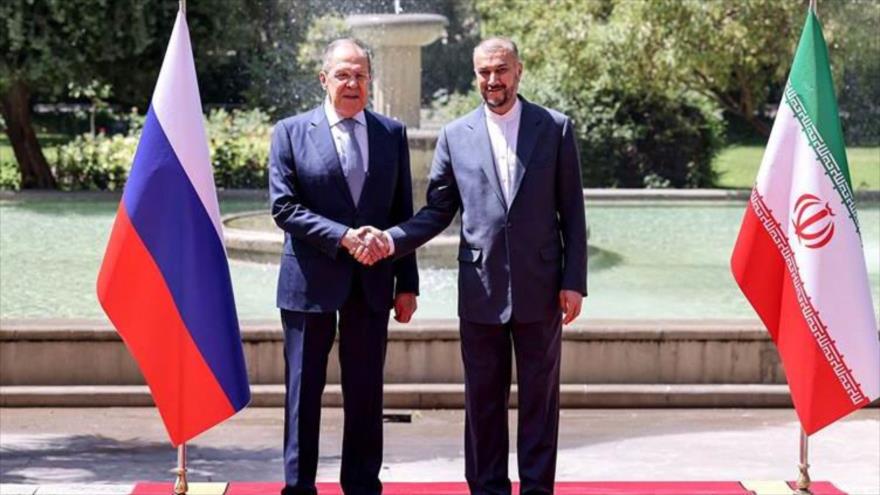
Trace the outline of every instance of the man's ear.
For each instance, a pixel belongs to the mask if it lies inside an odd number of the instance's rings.
[[[319,75],[319,80],[322,87],[322,88],[326,89],[327,85],[327,76],[325,72],[320,70]]]

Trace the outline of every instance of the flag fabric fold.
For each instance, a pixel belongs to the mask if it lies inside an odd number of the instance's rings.
[[[784,93],[732,255],[731,268],[737,283],[764,323],[778,349],[797,413],[805,432],[809,435],[880,397],[880,344],[857,216],[825,41],[818,18],[810,9]]]
[[[101,305],[139,365],[173,444],[179,445],[236,413],[249,403],[250,394],[212,170],[205,132],[193,57],[185,16],[179,12],[161,69],[98,278],[97,291]]]

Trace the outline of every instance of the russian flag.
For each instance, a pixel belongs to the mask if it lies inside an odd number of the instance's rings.
[[[173,444],[179,445],[236,413],[249,403],[250,393],[209,155],[191,45],[184,13],[179,11],[109,241],[98,278],[97,291],[101,305],[141,368]]]

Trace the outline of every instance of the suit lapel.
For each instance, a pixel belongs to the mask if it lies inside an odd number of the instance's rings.
[[[388,162],[384,155],[385,147],[381,143],[389,143],[390,141],[385,134],[385,129],[371,112],[365,110],[365,119],[367,124],[368,148],[368,171],[358,204],[358,206],[363,202],[365,197],[374,189],[376,182],[381,180],[381,176],[385,173],[381,165]]]
[[[510,204],[512,205],[520,188],[521,183],[525,174],[530,158],[535,147],[540,133],[538,129],[541,123],[541,114],[535,110],[534,106],[523,98],[521,98],[521,102],[522,106],[517,141],[517,150],[516,171],[511,189],[511,197]]]
[[[322,106],[320,106],[313,111],[308,134],[310,140],[312,144],[317,150],[328,173],[340,189],[343,196],[351,207],[355,208],[342,168],[333,140],[329,124]]]
[[[469,147],[473,151],[490,185],[501,203],[507,208],[507,204],[504,198],[492,151],[492,146],[488,131],[483,104],[477,110],[473,112],[470,120],[467,125],[473,131],[472,136],[473,137]]]

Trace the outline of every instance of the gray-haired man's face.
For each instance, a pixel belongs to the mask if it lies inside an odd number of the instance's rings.
[[[342,44],[334,49],[331,55],[328,66],[320,72],[319,79],[338,115],[343,118],[350,118],[365,108],[368,102],[370,77],[369,62],[363,51],[353,44]]]

